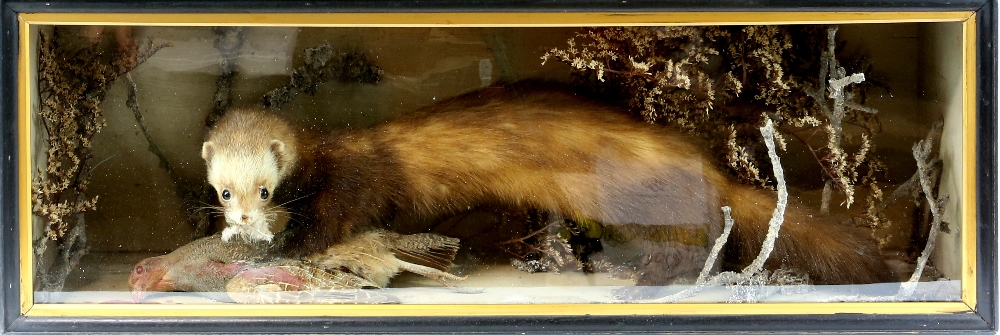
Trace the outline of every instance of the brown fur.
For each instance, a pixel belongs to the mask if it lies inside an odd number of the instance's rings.
[[[749,262],[757,253],[775,203],[774,193],[740,185],[718,171],[701,146],[671,129],[648,125],[607,104],[584,99],[568,91],[535,87],[492,87],[445,101],[370,128],[338,131],[319,135],[288,131],[287,127],[271,125],[243,129],[217,128],[208,136],[255,136],[263,133],[283,141],[286,149],[295,151],[298,160],[275,194],[278,203],[298,198],[287,205],[299,215],[282,234],[289,253],[302,254],[326,249],[352,235],[388,220],[394,213],[432,217],[460,212],[485,203],[502,203],[517,206],[528,206],[570,217],[638,227],[665,225],[708,229],[714,239],[721,229],[720,206],[732,206],[736,226],[729,253],[738,262]],[[866,283],[896,279],[880,257],[877,247],[861,232],[815,216],[792,202],[769,266],[788,264],[809,274],[818,283]],[[639,283],[658,284],[669,278],[654,279],[659,268],[680,266],[669,261],[676,258],[661,245],[646,251],[650,260],[666,259],[645,266]],[[232,112],[224,118],[239,118],[251,112]],[[214,150],[224,150],[218,139]]]

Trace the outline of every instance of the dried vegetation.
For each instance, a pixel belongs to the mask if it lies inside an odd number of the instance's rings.
[[[45,220],[44,235],[34,241],[35,257],[42,291],[60,291],[68,273],[87,251],[84,212],[96,209],[98,197],[86,194],[92,167],[88,165],[94,136],[104,127],[105,122],[100,105],[112,84],[166,45],[149,42],[137,43],[120,43],[118,48],[108,53],[106,44],[96,43],[75,47],[61,46],[57,28],[51,36],[40,34],[38,55],[38,86],[40,102],[38,113],[46,137],[45,164],[36,173],[32,182],[32,212]],[[54,264],[45,266],[41,263],[46,250],[52,242],[59,250]]]
[[[837,60],[835,35],[837,29],[814,26],[744,26],[740,27],[615,27],[586,29],[568,42],[566,47],[550,49],[542,58],[543,62],[557,60],[572,66],[581,82],[610,99],[626,101],[632,110],[650,122],[673,125],[705,140],[712,148],[727,170],[744,183],[774,188],[774,178],[761,171],[768,165],[757,129],[768,118],[776,124],[775,142],[784,151],[787,137],[802,142],[816,161],[828,188],[836,188],[843,199],[842,205],[849,207],[854,201],[854,190],[856,186],[872,187],[875,195],[881,194],[875,179],[884,168],[871,154],[874,149],[871,139],[880,129],[874,109],[863,105],[864,93],[875,85],[866,82],[860,60],[842,66]],[[878,196],[868,199],[872,203],[879,201]],[[823,203],[829,203],[831,196],[826,196]],[[879,218],[873,211],[870,220]]]

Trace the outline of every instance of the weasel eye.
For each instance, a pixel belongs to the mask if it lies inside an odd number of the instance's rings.
[[[138,266],[136,266],[134,270],[135,274],[136,274],[140,275],[144,273],[144,267],[140,265]]]
[[[268,199],[269,195],[269,193],[266,187],[262,186],[260,188],[260,196],[262,200],[264,200]]]
[[[222,199],[227,201],[230,200],[232,195],[231,194],[229,190],[223,190],[222,194]]]

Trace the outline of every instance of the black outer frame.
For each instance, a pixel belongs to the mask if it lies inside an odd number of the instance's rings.
[[[998,119],[997,98],[997,0],[641,0],[619,1],[583,0],[451,0],[405,1],[377,0],[311,1],[221,0],[206,2],[195,0],[173,1],[166,0],[134,1],[123,0],[89,1],[56,0],[52,1],[0,0],[0,155],[0,327],[0,333],[169,332],[220,333],[224,332],[283,333],[428,333],[432,332],[489,333],[532,332],[537,333],[676,332],[680,333],[703,332],[792,332],[908,333],[921,332],[968,334],[997,332],[997,209],[998,205],[997,170]],[[189,13],[231,13],[235,7],[242,13],[337,12],[448,12],[603,11],[627,12],[658,11],[977,11],[977,145],[976,149],[978,196],[976,217],[978,221],[977,302],[974,313],[911,315],[838,314],[833,315],[669,316],[562,316],[466,317],[444,316],[410,317],[322,317],[272,318],[211,317],[199,318],[157,317],[26,317],[20,314],[18,185],[17,90],[19,34],[18,14],[46,12]]]

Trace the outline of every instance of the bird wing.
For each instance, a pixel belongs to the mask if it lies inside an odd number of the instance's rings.
[[[405,235],[386,232],[390,235],[385,239],[390,242],[391,250],[398,260],[427,267],[446,272],[453,265],[453,261],[460,246],[458,239],[430,233],[425,233]]]

